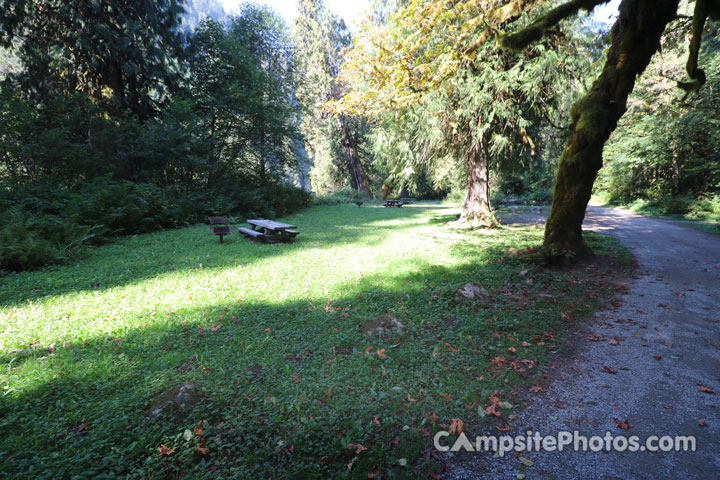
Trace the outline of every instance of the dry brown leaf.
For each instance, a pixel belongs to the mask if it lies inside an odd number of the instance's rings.
[[[163,444],[158,448],[159,454],[159,456],[171,455],[175,450],[175,448],[171,448]]]
[[[623,422],[617,418],[614,418],[614,420],[620,429],[627,430],[629,430],[629,424],[627,420]]]
[[[698,384],[697,387],[700,392],[705,393],[711,394],[715,394],[715,391],[705,386]]]
[[[464,432],[464,422],[460,419],[456,418],[452,418],[454,419],[451,419],[451,424],[448,430],[450,434],[460,434]]]
[[[352,444],[348,444],[347,448],[355,450],[355,454],[359,454],[363,451],[367,450],[367,448],[361,444],[355,443],[350,443]]]

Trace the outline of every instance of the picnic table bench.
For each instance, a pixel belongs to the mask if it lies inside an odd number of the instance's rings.
[[[383,206],[387,208],[388,207],[395,207],[399,208],[403,206],[403,202],[401,200],[393,199],[391,200],[386,200]]]
[[[220,243],[223,243],[223,236],[231,234],[228,218],[224,217],[209,216],[205,218],[207,222],[210,226],[210,231],[211,233],[220,237]]]
[[[271,220],[263,219],[253,219],[246,221],[252,228],[246,228],[242,227],[238,228],[238,233],[246,236],[251,240],[263,243],[287,243],[292,242],[299,233],[296,229],[296,225],[287,224]]]
[[[401,202],[404,204],[414,204],[416,201],[416,199],[411,197],[406,197],[408,198],[401,198]]]

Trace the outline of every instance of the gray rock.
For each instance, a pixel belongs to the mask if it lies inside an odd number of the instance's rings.
[[[148,417],[155,417],[162,414],[168,409],[190,411],[199,402],[202,397],[202,393],[198,387],[192,383],[186,383],[163,392],[157,396],[149,408],[150,412]]]
[[[456,292],[455,301],[458,305],[469,306],[478,305],[483,306],[489,304],[491,300],[490,294],[480,285],[475,283],[468,283],[462,287]]]
[[[365,335],[385,336],[394,333],[400,335],[404,332],[404,325],[391,315],[384,315],[368,321],[361,327],[361,329]]]

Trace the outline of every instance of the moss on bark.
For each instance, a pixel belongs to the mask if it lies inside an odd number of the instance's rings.
[[[571,110],[571,134],[560,158],[552,209],[546,225],[544,247],[550,258],[573,256],[578,258],[590,255],[591,251],[582,237],[582,225],[596,175],[602,164],[603,146],[626,110],[627,99],[633,88],[637,77],[645,70],[653,54],[659,49],[661,37],[666,26],[676,16],[679,0],[624,0],[621,5],[619,17],[612,30],[612,43],[602,72],[589,91]]]

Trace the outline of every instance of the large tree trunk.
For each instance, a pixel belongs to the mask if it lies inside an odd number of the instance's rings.
[[[544,244],[549,257],[562,257],[569,254],[581,257],[593,254],[582,237],[582,225],[596,175],[602,164],[603,146],[626,110],[627,99],[634,86],[637,76],[641,74],[660,45],[660,39],[667,24],[676,17],[679,0],[622,0],[619,17],[611,32],[612,44],[608,52],[604,69],[587,94],[571,108],[571,134],[560,159],[551,212],[546,225]]]
[[[489,140],[488,135],[484,134],[479,143],[475,144],[468,153],[467,178],[467,189],[463,208],[459,222],[464,223],[477,224],[488,227],[493,226],[492,215],[489,198],[489,187],[488,183],[489,175]]]
[[[363,172],[362,165],[357,150],[356,142],[353,138],[347,121],[341,117],[338,118],[341,137],[341,143],[346,153],[348,163],[348,167],[351,177],[351,185],[354,190],[363,192],[366,196],[371,197],[371,192]]]

